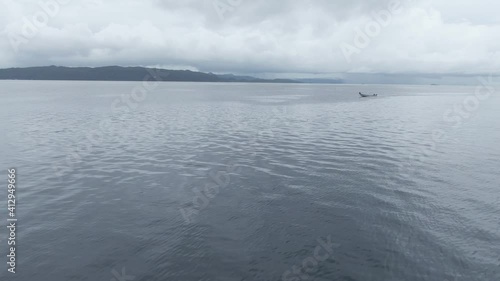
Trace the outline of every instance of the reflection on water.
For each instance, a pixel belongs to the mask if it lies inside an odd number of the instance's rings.
[[[109,280],[124,272],[136,280],[295,280],[305,276],[319,280],[498,280],[500,256],[499,192],[500,160],[499,99],[495,94],[485,100],[458,125],[442,116],[475,92],[473,87],[241,84],[163,83],[133,110],[113,111],[113,101],[130,92],[137,83],[109,82],[47,82],[3,81],[0,88],[2,106],[0,128],[5,135],[0,142],[2,169],[17,167],[19,180],[19,268],[14,280]],[[327,260],[303,267],[303,262],[313,257],[319,240],[327,237],[337,246]],[[380,94],[377,98],[359,99],[358,91]],[[100,132],[89,144],[88,132]],[[6,239],[0,238],[2,253],[6,251]],[[1,271],[0,278],[12,277]]]

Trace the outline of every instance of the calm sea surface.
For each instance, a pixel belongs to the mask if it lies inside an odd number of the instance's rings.
[[[147,89],[139,82],[48,82],[4,81],[0,84],[0,166],[3,182],[0,220],[7,225],[7,168],[17,168],[17,275],[7,273],[7,228],[0,231],[0,280],[53,281],[87,280],[91,281],[208,280],[288,280],[405,281],[430,280],[443,281],[500,280],[500,96],[483,88],[478,98],[474,97],[476,87],[446,86],[413,86],[169,83],[149,84]],[[358,91],[380,94],[377,98],[358,98]]]

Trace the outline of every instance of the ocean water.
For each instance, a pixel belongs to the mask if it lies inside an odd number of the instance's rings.
[[[275,280],[418,281],[500,280],[500,100],[497,88],[478,86],[333,85],[273,84],[164,83],[143,85],[139,82],[115,82],[1,81],[0,86],[0,166],[5,184],[2,199],[7,195],[7,168],[17,168],[17,234],[16,275],[0,269],[0,280],[44,280],[59,281],[82,280],[145,281],[154,280]],[[0,236],[0,261],[7,263],[7,230],[4,226]],[[7,199],[0,207],[0,220],[7,224]],[[358,91],[380,94],[377,98],[358,98]]]

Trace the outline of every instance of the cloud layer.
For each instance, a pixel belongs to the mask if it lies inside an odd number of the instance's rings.
[[[494,13],[500,9],[500,2],[491,0],[466,1],[462,0],[396,0],[392,1],[342,0],[285,0],[279,1],[251,0],[143,0],[41,0],[42,6],[37,1],[17,0],[3,0],[0,4],[0,26],[4,27],[0,35],[0,67],[44,65],[87,66],[118,65],[134,65],[197,69],[203,71],[245,73],[397,73],[477,74],[481,73],[500,72],[500,22]]]

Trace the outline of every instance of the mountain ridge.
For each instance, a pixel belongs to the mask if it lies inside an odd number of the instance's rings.
[[[0,69],[0,80],[48,80],[91,81],[139,81],[155,79],[160,81],[181,82],[235,82],[258,83],[301,83],[300,81],[289,79],[263,79],[250,76],[239,76],[231,74],[218,75],[213,73],[209,73],[187,70],[174,70],[154,68],[138,67],[107,66],[99,67],[75,67],[55,66],[50,66],[27,67],[21,68],[10,68]]]

